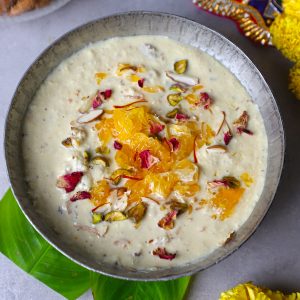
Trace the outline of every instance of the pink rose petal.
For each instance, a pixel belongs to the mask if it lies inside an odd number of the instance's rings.
[[[167,141],[171,144],[172,148],[171,152],[172,152],[176,151],[179,147],[179,143],[180,144],[178,140],[174,137],[168,140],[170,141]]]
[[[159,258],[168,260],[172,260],[176,257],[176,253],[173,254],[168,252],[167,251],[165,248],[158,247],[157,249],[153,250],[152,254],[156,256],[159,256]]]
[[[177,113],[175,117],[177,120],[185,120],[190,119],[188,118],[190,117],[185,114],[181,113]]]
[[[205,109],[209,109],[212,103],[212,100],[208,94],[209,93],[204,92],[201,92],[200,95],[200,104],[202,104],[204,108]]]
[[[139,79],[138,82],[138,86],[141,88],[143,88],[145,79],[143,78],[144,79]]]
[[[75,193],[70,199],[71,202],[74,202],[78,200],[91,199],[91,194],[89,192],[85,191],[79,191]]]
[[[59,188],[63,188],[68,193],[73,191],[81,179],[83,175],[83,172],[75,172],[61,176],[58,178],[56,186]]]
[[[145,168],[148,169],[150,168],[155,164],[159,162],[159,159],[156,157],[152,155],[151,156],[150,150],[145,150],[141,152],[140,151],[139,156],[141,160],[141,168]]]
[[[114,141],[114,148],[117,150],[121,150],[122,148],[122,144],[120,142],[116,141]]]
[[[228,131],[224,133],[224,141],[225,145],[228,145],[230,142],[233,136],[232,135],[230,131]]]
[[[153,122],[151,122],[150,127],[150,133],[153,134],[157,134],[162,131],[165,127],[165,125],[159,123]]]

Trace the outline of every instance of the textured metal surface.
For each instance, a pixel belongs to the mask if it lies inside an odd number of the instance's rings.
[[[114,276],[128,279],[147,280],[168,279],[194,273],[215,263],[239,247],[253,232],[265,214],[275,194],[281,171],[284,153],[284,144],[283,131],[280,116],[274,99],[264,80],[256,68],[251,62],[237,47],[220,35],[201,25],[183,18],[165,14],[141,13],[128,13],[109,17],[88,24],[69,33],[52,45],[41,55],[24,76],[15,93],[7,119],[5,141],[5,151],[10,180],[14,191],[22,209],[35,227],[48,241],[69,257],[81,264],[93,270]],[[102,265],[90,258],[79,253],[67,244],[46,224],[35,213],[30,198],[27,193],[22,166],[21,143],[21,131],[22,121],[28,106],[36,90],[51,70],[65,58],[88,43],[115,36],[139,35],[137,34],[155,34],[166,35],[181,42],[189,44],[206,52],[217,59],[239,78],[253,100],[258,104],[264,120],[268,138],[269,147],[267,177],[264,191],[251,216],[238,232],[233,240],[204,259],[189,265],[169,269],[136,273],[130,270],[113,268],[107,265]]]

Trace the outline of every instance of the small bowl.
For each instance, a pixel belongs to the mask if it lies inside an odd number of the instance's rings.
[[[260,73],[247,56],[237,47],[221,35],[202,25],[184,18],[170,14],[146,12],[128,12],[107,17],[94,21],[73,30],[56,41],[42,53],[27,71],[18,86],[12,100],[6,121],[5,136],[5,154],[8,173],[13,191],[18,202],[25,215],[38,232],[52,245],[58,250],[77,263],[91,270],[111,276],[124,279],[149,281],[154,280],[166,280],[189,275],[209,267],[227,256],[239,247],[247,240],[257,227],[266,213],[272,201],[276,191],[282,170],[284,155],[284,134],[281,118],[274,98],[268,86]],[[268,140],[268,154],[266,180],[261,196],[249,218],[236,233],[231,241],[205,257],[185,265],[164,269],[141,271],[132,270],[124,267],[118,267],[102,263],[92,257],[85,255],[69,244],[42,219],[36,212],[25,181],[22,153],[22,125],[26,111],[32,100],[36,91],[47,76],[60,62],[88,44],[113,37],[120,36],[147,35],[164,35],[183,43],[188,44],[205,52],[212,56],[221,63],[236,76],[258,106],[263,118]]]

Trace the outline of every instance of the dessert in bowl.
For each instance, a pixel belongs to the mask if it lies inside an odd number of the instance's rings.
[[[24,115],[21,146],[25,181],[35,214],[57,234],[71,250],[94,262],[95,270],[118,276],[126,269],[130,278],[136,278],[136,274],[143,274],[140,279],[154,279],[182,275],[196,270],[195,265],[206,263],[220,251],[229,251],[255,212],[265,191],[269,164],[269,148],[268,129],[263,119],[259,105],[238,78],[216,59],[201,49],[193,47],[184,41],[177,41],[167,34],[148,35],[138,32],[133,36],[111,37],[88,45],[57,63],[40,83]],[[93,269],[93,265],[76,258],[80,262]]]

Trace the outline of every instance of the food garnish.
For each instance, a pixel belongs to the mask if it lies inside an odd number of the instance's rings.
[[[252,177],[247,173],[246,172],[242,174],[241,175],[240,177],[243,182],[244,182],[247,187],[250,187],[251,185],[254,181]]]
[[[170,205],[170,207],[173,211],[177,211],[177,216],[178,216],[186,211],[187,211],[188,207],[188,205],[186,203],[177,201],[172,201]]]
[[[71,202],[74,202],[78,200],[90,199],[91,198],[91,194],[89,192],[85,191],[79,191],[75,193],[70,199]]]
[[[176,114],[180,111],[176,108],[166,114],[166,117],[171,118],[175,118]]]
[[[224,133],[224,137],[223,138],[225,145],[228,145],[230,142],[233,136],[232,135],[231,131],[228,130],[228,131]]]
[[[126,215],[123,213],[119,211],[112,211],[108,213],[104,216],[104,220],[108,222],[121,221],[125,220],[126,219],[127,219]]]
[[[200,97],[199,99],[200,103],[204,108],[205,109],[209,109],[212,103],[212,100],[208,94],[209,93],[203,92],[200,93]]]
[[[162,124],[157,122],[150,122],[150,133],[154,135],[160,133],[165,127],[166,126]]]
[[[104,167],[107,167],[109,165],[107,160],[104,158],[100,156],[96,156],[91,159],[91,163],[92,163],[96,165],[100,165]]]
[[[171,106],[175,106],[179,104],[179,102],[183,100],[183,96],[179,93],[175,94],[169,94],[167,97],[167,99],[169,103]]]
[[[141,103],[148,102],[144,99],[140,100],[138,100],[127,104],[125,105],[120,106],[118,105],[114,105],[114,108],[123,108],[131,106],[137,103]]]
[[[181,74],[185,72],[187,68],[188,61],[185,58],[184,60],[180,60],[174,63],[174,70],[177,74]]]
[[[62,145],[68,148],[73,146],[72,143],[72,139],[69,137],[67,138],[62,141]]]
[[[227,150],[226,146],[220,145],[211,145],[213,146],[209,146],[206,148],[207,152],[216,153],[225,153]]]
[[[233,123],[235,127],[238,134],[242,134],[243,132],[249,135],[253,135],[253,132],[248,129],[247,129],[249,117],[248,113],[245,111],[244,110],[242,114],[236,121],[235,119],[234,123]]]
[[[179,143],[178,139],[177,139],[174,137],[168,140],[167,141],[168,145],[169,144],[171,152],[175,152],[179,147],[180,143]]]
[[[183,93],[187,91],[187,88],[182,85],[177,83],[178,84],[174,84],[170,86],[169,90],[180,93]]]
[[[65,189],[66,193],[69,193],[73,191],[74,190],[81,179],[83,175],[83,172],[71,172],[73,173],[62,175],[64,176],[60,176],[57,180],[56,186],[59,188],[61,188]]]
[[[141,79],[139,79],[138,82],[138,86],[141,88],[143,88],[145,79],[143,78]]]
[[[139,156],[141,160],[141,168],[144,168],[149,169],[154,165],[160,161],[159,158],[158,158],[154,156],[150,153],[150,150],[145,150],[141,152],[140,151]]]
[[[177,120],[188,120],[189,118],[189,116],[185,114],[181,113],[177,113],[175,117]]]
[[[100,117],[103,113],[103,110],[92,110],[87,113],[80,116],[77,120],[77,122],[82,124],[91,122],[95,120]]]
[[[158,222],[158,226],[166,230],[168,230],[173,229],[175,224],[174,220],[175,220],[178,213],[178,211],[176,210],[172,210]]]
[[[198,136],[195,136],[193,145],[193,149],[194,163],[198,163],[197,154],[196,155],[197,148],[196,147],[197,145],[196,144]]]
[[[158,85],[156,86],[143,86],[143,91],[150,93],[156,93],[161,92],[165,90],[164,87]]]
[[[208,182],[208,187],[212,189],[222,187],[230,188],[233,189],[241,187],[239,186],[241,185],[239,180],[232,176],[226,176],[219,180],[214,180],[210,182]]]
[[[95,109],[100,106],[103,102],[103,97],[101,93],[99,92],[101,91],[97,91],[96,96],[93,98],[92,103],[92,107]]]
[[[168,260],[172,260],[176,257],[176,253],[171,253],[167,252],[166,248],[164,248],[158,247],[157,249],[153,250],[152,254],[156,256],[159,256],[159,258]]]
[[[96,73],[95,76],[97,84],[100,85],[101,81],[107,77],[108,76],[107,74],[103,72],[98,72],[100,73]]]
[[[166,76],[172,80],[173,81],[177,83],[182,84],[189,86],[194,86],[198,84],[200,80],[193,77],[188,76],[180,74],[177,74],[173,72],[168,71],[167,73],[166,71]]]
[[[139,202],[139,203],[131,208],[127,211],[127,217],[133,219],[135,223],[139,223],[143,218],[146,213],[147,209],[147,204],[143,202]]]
[[[92,223],[95,224],[100,223],[103,219],[103,215],[98,213],[93,213],[92,216]]]
[[[110,98],[112,94],[112,90],[111,89],[107,89],[104,91],[100,92],[101,96],[103,96],[105,100]]]
[[[114,149],[119,150],[123,149],[122,148],[122,144],[120,142],[116,141],[114,141]]]

